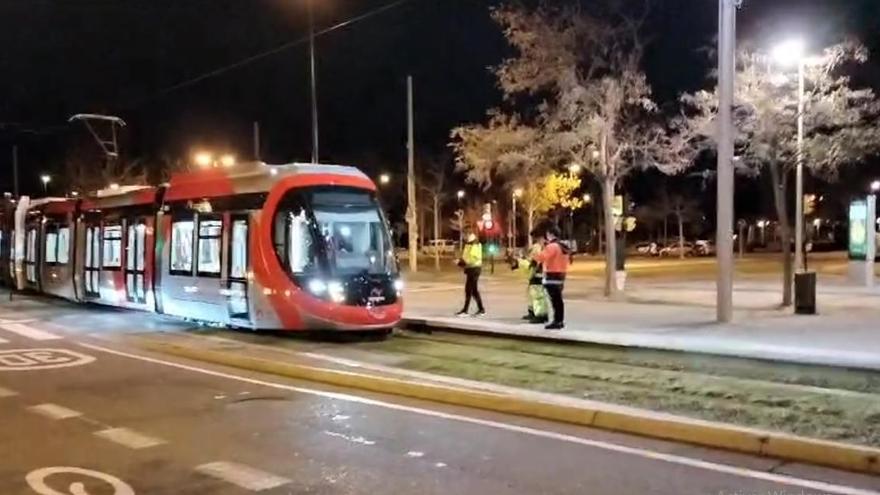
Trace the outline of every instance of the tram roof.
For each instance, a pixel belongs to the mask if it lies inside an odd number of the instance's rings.
[[[172,177],[165,195],[165,201],[197,199],[242,194],[268,192],[274,184],[285,177],[303,175],[320,176],[330,184],[334,184],[334,179],[341,176],[354,178],[374,188],[372,181],[357,168],[349,166],[322,164],[296,163],[272,165],[261,162],[247,162],[228,167],[212,168],[177,174]]]

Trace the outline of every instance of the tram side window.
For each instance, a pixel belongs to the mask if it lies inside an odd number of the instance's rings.
[[[192,219],[175,220],[172,224],[171,247],[170,259],[171,257],[170,269],[171,273],[177,275],[192,275],[193,259],[193,244],[194,222]]]
[[[236,279],[245,279],[247,266],[247,243],[248,225],[247,220],[242,219],[238,220],[234,220],[232,224],[232,235],[230,272],[229,277]]]
[[[198,271],[198,276],[219,277],[221,269],[221,248],[222,220],[209,218],[199,218],[198,247]]]
[[[46,226],[45,237],[45,242],[44,251],[45,255],[44,260],[46,264],[54,265],[58,262],[57,258],[58,240],[58,231],[57,227],[53,225]]]
[[[63,226],[58,228],[57,250],[57,263],[60,265],[64,265],[69,262],[70,244],[70,228],[66,226]]]
[[[122,227],[119,225],[108,225],[104,227],[103,236],[103,261],[102,266],[106,269],[117,269],[121,267],[122,239]]]
[[[47,225],[45,236],[45,263],[52,265],[66,265],[69,260],[69,227],[65,226]]]

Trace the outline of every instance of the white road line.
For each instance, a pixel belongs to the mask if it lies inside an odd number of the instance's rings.
[[[5,344],[9,342],[8,340],[1,338],[0,339],[0,344]]]
[[[275,488],[290,483],[289,479],[285,478],[240,464],[228,462],[213,462],[197,466],[195,470],[202,474],[213,477],[232,484],[244,489],[252,491],[260,491]]]
[[[283,390],[363,404],[488,427],[571,443],[678,465],[757,480],[782,484],[835,495],[880,495],[878,491],[863,489],[754,470],[725,464],[716,463],[678,455],[631,447],[549,431],[421,408],[386,402],[353,395],[305,388],[270,382],[158,359],[79,342],[83,347],[124,357],[217,377]]]
[[[56,340],[62,339],[63,337],[20,323],[10,323],[6,324],[0,324],[0,329],[8,331],[24,337],[39,341]]]
[[[144,449],[167,443],[163,440],[148,436],[127,428],[112,428],[103,430],[93,433],[97,436],[132,449]]]
[[[82,416],[82,413],[65,407],[50,403],[45,403],[28,407],[27,409],[50,419],[57,420],[62,420]]]
[[[2,387],[0,387],[0,398],[3,398],[10,397],[18,395],[18,393],[12,390]]]

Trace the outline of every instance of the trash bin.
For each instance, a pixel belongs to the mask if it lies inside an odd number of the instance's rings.
[[[817,280],[815,272],[799,272],[794,275],[795,307],[795,314],[816,314],[816,284]]]

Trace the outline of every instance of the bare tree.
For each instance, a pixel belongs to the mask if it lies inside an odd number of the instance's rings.
[[[667,120],[660,114],[652,99],[651,90],[641,69],[642,46],[638,34],[641,21],[622,16],[595,17],[573,8],[553,9],[543,7],[530,11],[517,7],[502,7],[493,11],[493,17],[501,26],[508,41],[516,49],[516,55],[502,63],[495,71],[507,101],[522,97],[529,100],[544,99],[534,110],[534,126],[540,129],[535,144],[541,152],[532,154],[548,158],[552,162],[577,163],[595,177],[601,186],[606,242],[606,295],[615,295],[618,291],[614,275],[616,264],[615,222],[612,211],[616,188],[620,181],[635,170],[656,168],[666,173],[676,173],[689,166],[695,151],[691,129],[677,120]]]
[[[774,205],[782,239],[783,286],[782,306],[792,305],[793,268],[788,186],[797,158],[798,85],[796,78],[785,77],[780,68],[774,68],[768,55],[757,52],[742,52],[738,58],[734,116],[737,133],[738,172],[755,176],[765,169],[771,181],[774,195]],[[826,179],[834,179],[842,166],[856,163],[880,148],[880,134],[876,122],[879,111],[877,98],[870,89],[853,89],[849,78],[842,73],[848,64],[865,62],[867,51],[857,44],[847,42],[829,48],[805,68],[805,100],[803,161],[808,170]],[[696,110],[689,121],[692,128],[709,137],[714,136],[717,99],[714,92],[703,91],[684,96],[683,100]]]
[[[422,175],[418,180],[419,187],[429,195],[427,199],[430,204],[426,208],[433,213],[433,237],[436,243],[440,239],[441,231],[440,219],[442,215],[442,207],[444,200],[448,198],[450,192],[446,190],[454,164],[450,155],[438,155],[428,158],[423,164]],[[435,270],[440,270],[439,246],[434,247]]]

